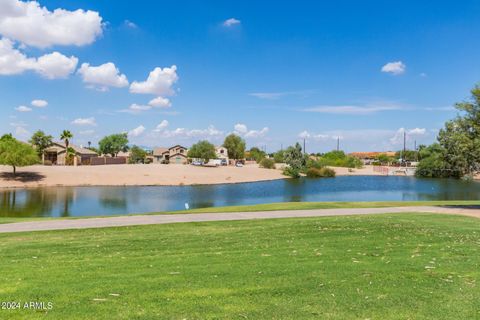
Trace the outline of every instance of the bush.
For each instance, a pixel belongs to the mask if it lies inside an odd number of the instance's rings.
[[[283,174],[287,176],[289,176],[293,178],[299,178],[300,176],[300,171],[297,169],[291,167],[287,167],[283,170]]]
[[[269,158],[265,158],[260,161],[260,167],[263,168],[270,169],[274,169],[276,168],[274,160]]]
[[[334,170],[329,168],[322,168],[320,169],[314,168],[313,167],[308,169],[306,175],[311,178],[326,177],[335,177],[335,175],[336,175]]]

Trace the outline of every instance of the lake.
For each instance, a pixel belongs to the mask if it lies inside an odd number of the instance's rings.
[[[320,201],[402,201],[425,200],[480,200],[480,182],[440,179],[419,179],[411,177],[371,176],[342,176],[334,178],[314,179],[289,179],[261,182],[234,184],[194,186],[100,187],[53,187],[30,189],[5,189],[0,191],[0,216],[8,217],[60,217],[83,216],[112,215],[179,210],[185,209],[185,203],[188,203],[190,208],[198,208],[216,206],[240,205],[281,202]]]

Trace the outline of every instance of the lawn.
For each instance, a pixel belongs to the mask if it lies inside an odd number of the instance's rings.
[[[234,212],[270,211],[281,210],[303,210],[322,209],[345,208],[370,208],[393,207],[420,206],[480,206],[480,201],[470,200],[462,200],[458,201],[450,200],[444,201],[392,201],[364,202],[289,202],[273,203],[250,205],[219,207],[214,207],[168,212],[173,214],[184,213],[211,213]]]
[[[480,317],[480,221],[470,217],[424,214],[396,214],[392,215],[355,216],[249,221],[196,223],[10,234],[0,234],[0,301],[41,301],[53,303],[53,309],[47,312],[24,310],[0,310],[0,319],[300,319],[471,319]]]

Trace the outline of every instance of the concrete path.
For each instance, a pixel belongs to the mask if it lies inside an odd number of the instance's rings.
[[[302,210],[276,211],[246,212],[226,213],[177,214],[161,215],[147,215],[125,216],[102,218],[65,219],[12,223],[6,224],[0,224],[0,233],[53,230],[96,228],[129,226],[191,222],[222,221],[263,219],[305,217],[338,216],[351,215],[374,214],[417,212],[433,213],[454,214],[466,215],[480,218],[480,209],[472,209],[448,207],[417,206],[415,207],[364,208],[332,209]]]

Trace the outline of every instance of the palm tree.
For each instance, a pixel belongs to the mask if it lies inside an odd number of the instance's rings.
[[[68,150],[70,139],[71,139],[73,138],[73,134],[68,130],[63,130],[63,132],[61,134],[60,139],[64,141],[65,143],[66,149]]]

